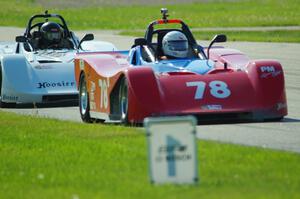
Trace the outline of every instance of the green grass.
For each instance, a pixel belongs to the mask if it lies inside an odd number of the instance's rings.
[[[266,42],[288,42],[299,43],[300,41],[300,30],[279,30],[275,31],[193,31],[193,33],[194,37],[198,40],[210,40],[217,34],[226,34],[227,36],[228,41],[245,41]],[[120,34],[123,35],[129,35],[139,37],[143,37],[145,33],[144,31],[121,31]]]
[[[93,125],[24,116],[4,112],[0,112],[0,198],[89,198],[128,198],[132,199],[137,198],[228,198],[232,199],[237,198],[299,198],[300,192],[300,158],[299,154],[241,146],[202,141],[198,141],[199,168],[200,174],[200,184],[194,186],[186,185],[154,185],[149,183],[147,163],[146,139],[142,129],[98,124]]]
[[[300,7],[299,0],[247,0],[243,1],[215,1],[190,4],[168,5],[171,17],[184,19],[192,28],[197,27],[233,27],[264,26],[287,26],[300,25]],[[63,14],[72,29],[123,29],[127,30],[142,29],[146,28],[148,23],[161,17],[159,10],[164,6],[160,5],[154,6],[137,5],[135,6],[112,6],[98,7],[74,8],[52,8],[50,12]],[[29,17],[34,14],[44,12],[45,9],[34,1],[27,0],[23,1],[13,0],[0,0],[2,9],[0,13],[0,25],[9,26],[17,26],[24,27]],[[88,6],[88,1],[86,5]]]
[[[184,20],[191,28],[212,27],[243,27],[266,26],[300,26],[300,5],[299,0],[288,0],[284,1],[278,0],[255,0],[233,1],[215,1],[194,3],[192,4],[168,5],[171,18],[179,18]],[[130,35],[140,34],[138,30],[144,30],[151,21],[161,18],[159,11],[161,7],[165,7],[165,5],[152,5],[116,6],[90,7],[87,0],[86,7],[82,8],[50,8],[50,13],[58,13],[64,16],[71,30],[98,29],[125,30],[123,34],[130,30]],[[12,26],[25,27],[30,16],[39,13],[43,13],[47,8],[43,7],[34,0],[26,0],[22,1],[14,0],[0,0],[1,5],[3,8],[0,13],[0,26]],[[269,31],[263,32],[245,31],[241,32],[235,31],[227,31],[230,40],[235,41],[261,41],[284,42],[299,42],[300,34],[300,30],[294,31]],[[210,39],[212,34],[221,32],[200,32],[195,32],[197,38],[202,39]]]

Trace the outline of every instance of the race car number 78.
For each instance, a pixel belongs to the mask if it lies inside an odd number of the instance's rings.
[[[108,78],[107,80],[103,79],[104,80],[100,79],[99,79],[98,83],[100,88],[100,107],[103,108],[103,106],[106,110],[108,106],[108,94],[109,82]]]
[[[210,94],[216,98],[226,98],[230,96],[231,92],[228,87],[228,86],[225,82],[216,80],[217,81],[211,81],[209,84],[210,90]],[[189,87],[197,87],[196,92],[194,98],[196,100],[203,99],[203,97],[206,87],[206,83],[202,81],[195,81],[193,82],[186,82],[186,86]]]

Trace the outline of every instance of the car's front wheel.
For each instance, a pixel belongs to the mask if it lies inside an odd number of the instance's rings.
[[[122,78],[119,91],[119,101],[121,117],[121,122],[124,124],[128,124],[128,86],[127,81],[125,77]]]
[[[90,116],[90,110],[89,97],[87,88],[86,83],[86,79],[84,74],[82,73],[80,77],[79,86],[79,108],[81,117],[83,121],[89,123],[93,122],[93,120]]]

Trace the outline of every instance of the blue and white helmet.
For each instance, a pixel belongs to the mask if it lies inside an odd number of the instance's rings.
[[[177,58],[186,58],[188,54],[188,42],[187,38],[182,32],[176,31],[170,31],[163,37],[162,44],[162,48],[165,55]]]

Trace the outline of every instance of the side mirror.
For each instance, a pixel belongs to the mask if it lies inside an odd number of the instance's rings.
[[[78,49],[81,49],[81,44],[85,41],[90,41],[94,39],[94,35],[92,34],[86,34],[81,40],[78,45]]]
[[[215,36],[211,42],[207,50],[208,60],[209,58],[209,53],[210,49],[214,43],[219,43],[228,41],[227,40],[227,39],[226,35],[222,34],[218,34],[220,35],[215,35]]]
[[[132,47],[140,46],[147,45],[147,42],[145,38],[136,38],[134,41],[134,45]]]
[[[212,42],[217,43],[226,42],[227,40],[227,39],[226,35],[222,34],[218,34],[220,35],[215,35],[215,36],[212,41]]]
[[[15,41],[19,43],[23,43],[27,42],[27,38],[24,36],[16,36]]]

